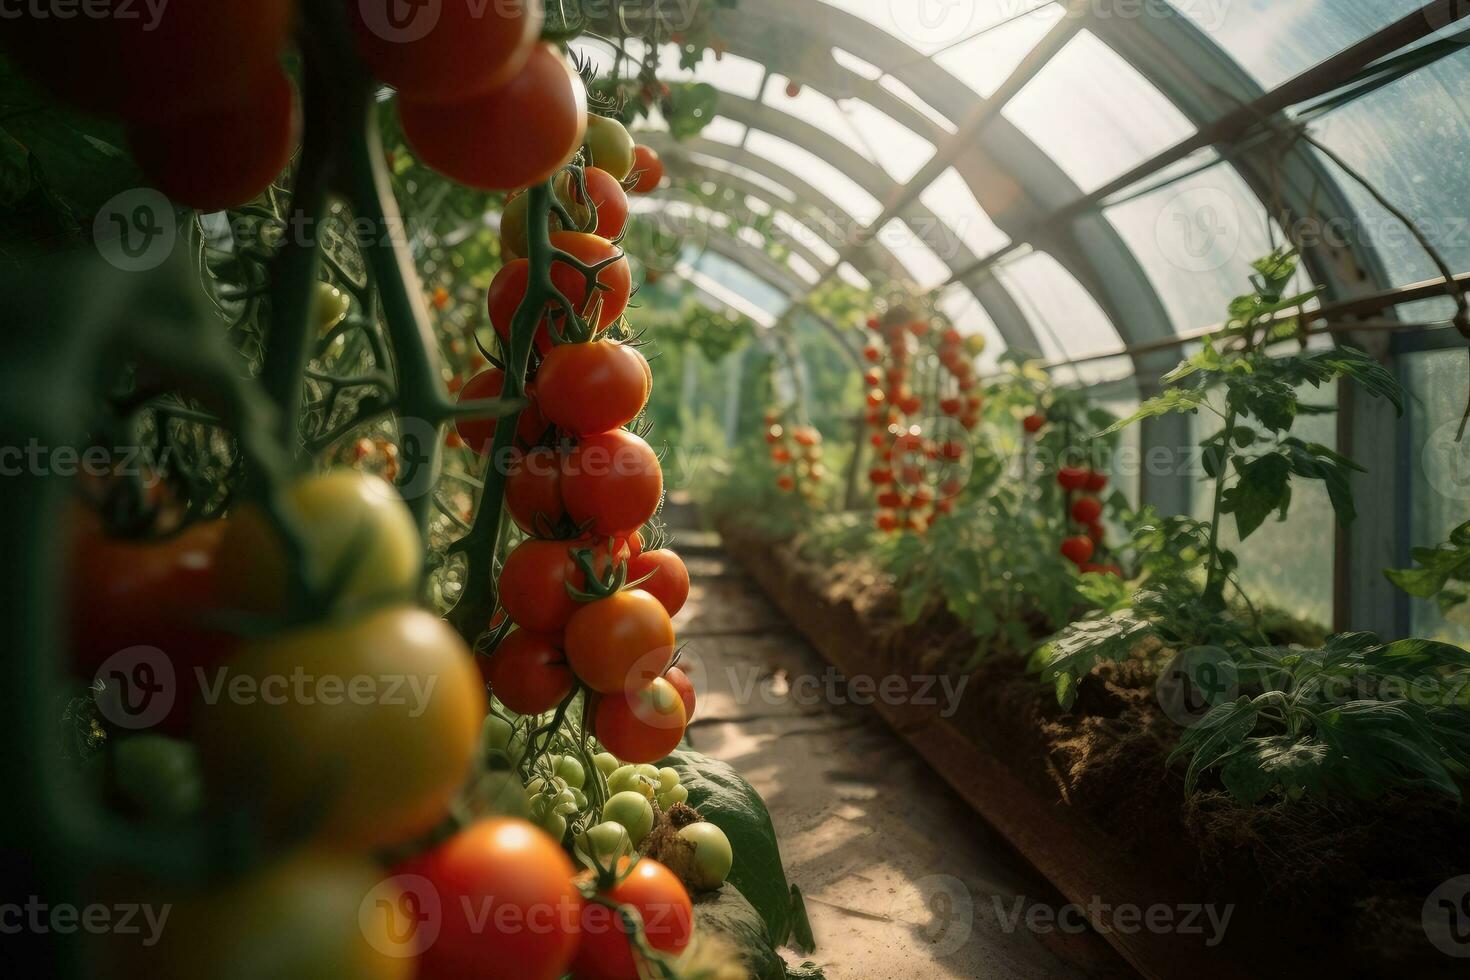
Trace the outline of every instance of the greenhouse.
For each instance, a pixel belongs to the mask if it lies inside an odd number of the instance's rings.
[[[8,592],[3,947],[27,977],[648,980],[1345,976],[1464,977],[1470,948],[1470,7],[1451,0],[570,0],[0,0],[0,519],[16,560]]]

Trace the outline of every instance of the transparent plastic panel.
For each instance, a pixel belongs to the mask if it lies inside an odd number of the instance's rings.
[[[922,114],[949,135],[957,131],[956,123],[935,109],[926,101],[922,99],[910,88],[900,80],[891,75],[884,75],[879,80],[879,85],[896,98]]]
[[[810,285],[816,283],[820,277],[819,271],[800,255],[792,252],[787,258],[787,263],[795,274],[803,281]]]
[[[999,229],[979,204],[966,182],[953,167],[945,171],[921,193],[920,199],[975,256],[985,256],[1009,243],[1009,237]]]
[[[776,287],[743,266],[715,252],[706,250],[698,253],[686,253],[685,259],[693,269],[701,273],[725,289],[743,298],[771,316],[779,316],[791,303],[784,291]]]
[[[1117,332],[1099,306],[1081,284],[1051,256],[1042,252],[1034,252],[1014,261],[1001,264],[995,270],[995,275],[1009,290],[1028,318],[1048,360],[1055,360],[1120,351],[1124,346]]]
[[[1222,323],[1229,300],[1246,290],[1252,261],[1272,251],[1268,217],[1260,202],[1231,165],[1221,162],[1199,173],[1126,202],[1110,206],[1103,211],[1138,260],[1163,301],[1176,331],[1185,332]]]
[[[795,200],[795,195],[790,189],[769,179],[763,175],[726,159],[701,153],[694,152],[689,154],[690,161],[701,167],[717,172],[734,175],[766,191],[780,200],[791,202]]]
[[[746,127],[742,124],[726,117],[716,115],[701,131],[700,135],[709,140],[734,146],[739,146],[746,133]]]
[[[1288,518],[1282,523],[1273,515],[1242,545],[1239,541],[1232,516],[1223,518],[1220,534],[1221,545],[1235,552],[1240,560],[1240,584],[1258,610],[1273,608],[1329,627],[1333,612],[1333,571],[1336,523],[1331,504],[1321,482],[1294,479]],[[1335,415],[1300,415],[1292,431],[1297,438],[1331,447],[1336,445],[1337,419]],[[1209,518],[1213,502],[1213,482],[1206,478],[1196,453],[1190,459],[1190,472],[1194,480],[1194,513],[1200,520]],[[1337,394],[1335,382],[1320,388],[1305,387],[1297,392],[1304,404],[1335,405]],[[1224,423],[1215,412],[1201,411],[1192,422],[1196,442],[1218,432]],[[1217,410],[1223,410],[1223,396],[1214,403]]]
[[[1192,21],[1239,62],[1266,88],[1274,87],[1425,5],[1422,0],[1170,0],[1172,6]]]
[[[1003,114],[1049,155],[1085,191],[1091,191],[1194,132],[1194,126],[1139,72],[1088,31],[1075,36],[1003,109]]]
[[[805,222],[786,212],[777,210],[773,213],[772,220],[777,230],[790,241],[802,246],[826,267],[838,260],[839,253],[829,242],[828,234],[814,223]]]
[[[1012,72],[1036,44],[1064,16],[1061,6],[1054,3],[1038,7],[1033,4],[1025,7],[1003,2],[981,3],[976,4],[954,3],[947,9],[960,10],[969,7],[1004,7],[1011,15],[1028,9],[1032,11],[967,40],[959,33],[933,55],[933,61],[950,72],[980,96],[989,97]],[[914,3],[915,16],[920,16],[925,4]],[[998,23],[1005,18],[993,17],[990,23]]]
[[[1047,11],[1057,6],[1047,0],[969,0],[935,3],[924,0],[824,0],[825,5],[840,9],[865,20],[924,55],[932,55],[961,44],[970,38],[988,31],[1009,18],[1034,10]],[[1032,16],[1023,16],[1022,21],[1031,20]]]
[[[920,238],[908,224],[899,219],[892,219],[882,226],[877,235],[877,242],[893,254],[904,267],[920,290],[928,290],[949,279],[950,269]]]
[[[1469,47],[1376,92],[1323,116],[1312,124],[1313,135],[1368,180],[1420,227],[1455,271],[1470,270],[1470,187],[1465,178],[1470,160],[1470,54]],[[1328,167],[1358,211],[1357,225],[1351,229],[1326,229],[1326,233],[1353,235],[1376,248],[1395,286],[1437,277],[1434,265],[1403,224],[1378,205],[1359,184],[1328,162]]]
[[[794,97],[788,94],[789,78],[774,73],[767,82],[763,102],[777,110],[791,114],[839,140],[870,162],[875,163],[898,182],[907,182],[934,153],[934,145],[859,99],[847,99],[837,102],[807,86],[802,86]]]
[[[791,172],[822,191],[849,214],[863,223],[869,223],[881,213],[881,205],[873,196],[835,167],[814,154],[779,137],[757,130],[751,130],[746,146],[748,150]]]
[[[1403,357],[1403,379],[1413,396],[1409,403],[1412,494],[1410,508],[1410,542],[1417,547],[1435,547],[1447,542],[1450,530],[1470,518],[1470,440],[1456,444],[1455,437],[1467,398],[1466,359],[1462,351],[1437,351]],[[1463,605],[1444,615],[1433,600],[1412,601],[1412,634],[1438,638],[1470,647],[1470,604]]]
[[[871,290],[872,282],[849,263],[843,261],[838,268],[838,275],[843,281],[860,290]]]

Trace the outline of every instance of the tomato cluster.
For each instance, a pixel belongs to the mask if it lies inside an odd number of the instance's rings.
[[[787,425],[783,411],[773,409],[765,413],[766,440],[770,447],[770,458],[777,471],[776,486],[782,493],[797,493],[809,503],[815,503],[820,497],[822,482],[825,476],[821,433],[812,425]]]
[[[1102,522],[1104,506],[1099,494],[1105,489],[1109,481],[1106,475],[1088,467],[1064,465],[1058,468],[1056,476],[1058,484],[1065,492],[1064,497],[1068,520],[1080,528],[1082,532],[1065,538],[1060,547],[1061,554],[1084,572],[1100,572],[1122,576],[1122,570],[1117,564],[1093,561],[1106,550],[1106,529]]]
[[[873,335],[862,351],[869,366],[863,379],[868,386],[866,420],[878,459],[868,473],[880,509],[875,524],[884,532],[910,531],[922,534],[940,516],[951,512],[965,482],[960,467],[968,452],[968,433],[978,426],[983,403],[971,359],[984,345],[978,336],[968,343],[955,329],[928,315],[914,315],[905,304],[896,303],[881,317],[871,316],[866,325]]]

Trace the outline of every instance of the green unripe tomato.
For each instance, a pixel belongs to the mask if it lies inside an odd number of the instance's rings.
[[[611,774],[607,779],[609,795],[621,792],[633,792],[643,796],[650,801],[654,798],[654,783],[641,775],[634,766],[622,766]]]
[[[482,728],[481,741],[482,752],[488,757],[497,756],[517,764],[524,755],[525,747],[524,735],[516,731],[510,723],[494,715],[488,715]]]
[[[632,850],[632,841],[625,827],[620,823],[613,821],[605,821],[590,828],[581,835],[578,842],[583,852],[604,866],[609,865]]]
[[[730,871],[733,863],[733,851],[727,836],[718,826],[708,822],[697,822],[684,827],[677,833],[681,838],[693,844],[695,849],[692,865],[692,883],[696,888],[707,890],[718,888],[724,882]]]
[[[553,770],[555,775],[560,778],[571,788],[581,789],[585,783],[585,770],[579,761],[569,756],[555,759]]]
[[[570,791],[573,796],[575,811],[579,812],[586,809],[587,805],[587,798],[584,793],[580,788],[572,788]]]
[[[679,785],[657,795],[657,799],[660,809],[667,811],[675,804],[688,802],[688,788]]]
[[[150,818],[166,821],[182,820],[197,812],[203,801],[203,787],[197,751],[191,743],[153,734],[141,734],[117,740],[112,747],[113,780],[118,793],[138,812]]]
[[[551,812],[542,818],[534,821],[555,840],[560,842],[565,835],[567,828],[567,822],[564,816],[555,812]]]
[[[619,182],[626,179],[634,164],[634,141],[622,123],[617,120],[590,112],[587,118],[586,143],[591,165],[606,171]]]
[[[615,756],[608,752],[599,752],[594,757],[593,762],[606,779],[610,776],[621,766]]]
[[[648,799],[635,792],[625,791],[613,795],[604,805],[602,815],[604,821],[612,821],[622,825],[627,831],[634,846],[641,842],[653,827],[653,811]]]
[[[680,780],[678,772],[671,767],[664,767],[657,770],[658,786],[658,792],[661,793],[667,792],[680,784]]]
[[[324,335],[328,333],[345,319],[350,310],[351,300],[347,294],[338,288],[326,282],[318,281],[314,301],[314,308],[320,335]]]

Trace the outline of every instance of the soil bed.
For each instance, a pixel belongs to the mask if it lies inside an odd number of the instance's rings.
[[[1436,794],[1402,793],[1371,802],[1239,804],[1206,779],[1193,797],[1185,798],[1182,766],[1166,767],[1165,759],[1182,729],[1164,714],[1155,695],[1156,670],[1143,660],[1099,667],[1083,682],[1074,708],[1066,713],[1016,656],[997,656],[982,661],[966,682],[958,710],[945,719],[936,705],[875,703],[876,708],[952,785],[1071,901],[1081,906],[1168,905],[1181,927],[1191,905],[1212,904],[1217,918],[1233,905],[1223,936],[1201,912],[1191,929],[1125,929],[1130,923],[1107,908],[1089,914],[1098,930],[1144,975],[1153,977],[1341,975],[1464,976],[1465,964],[1438,951],[1427,939],[1421,920],[1425,900],[1439,884],[1470,869],[1470,817],[1454,802]],[[805,560],[787,543],[765,540],[735,527],[723,527],[724,547],[828,660],[849,677],[956,673],[975,651],[975,639],[942,612],[910,626],[901,623],[896,592],[880,573],[860,561],[821,565]]]

